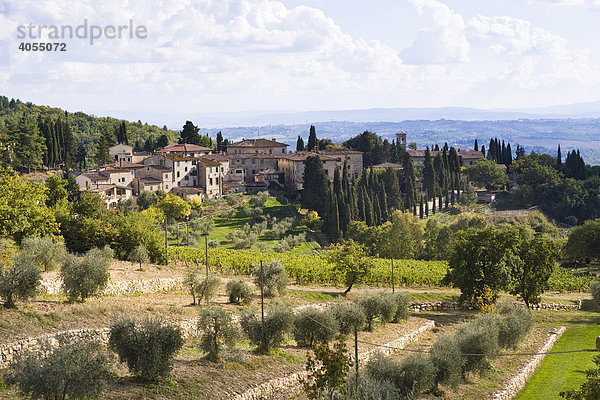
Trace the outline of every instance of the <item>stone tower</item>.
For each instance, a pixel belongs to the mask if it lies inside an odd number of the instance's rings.
[[[400,133],[396,133],[396,143],[399,144],[402,148],[406,150],[407,145],[406,142],[406,133],[402,132],[398,132]]]

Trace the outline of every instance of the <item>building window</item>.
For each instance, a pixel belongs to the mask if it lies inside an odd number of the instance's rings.
[[[167,184],[165,187],[168,191],[169,187]]]
[[[252,162],[251,162],[253,166],[255,163],[255,159],[252,159]]]
[[[178,170],[177,172],[177,178],[181,177],[180,176],[180,172]]]
[[[285,154],[285,148],[282,149],[282,154]]]
[[[242,160],[242,165],[245,165],[245,160]]]
[[[209,178],[209,185],[213,185],[213,179],[211,178]]]
[[[189,180],[189,176],[186,175],[184,178],[187,182]]]
[[[236,174],[241,174],[242,172],[242,170],[238,169],[237,171],[236,169]]]
[[[209,167],[209,173],[213,172],[212,171],[212,167]]]
[[[269,154],[272,154],[272,149],[269,149]]]
[[[178,161],[177,164],[178,168],[180,165],[180,161]]]
[[[184,172],[187,172],[188,171],[188,167],[185,167],[184,170]]]

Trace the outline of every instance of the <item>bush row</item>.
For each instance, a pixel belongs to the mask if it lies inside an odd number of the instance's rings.
[[[501,306],[497,313],[481,314],[471,321],[461,324],[454,336],[443,335],[438,338],[427,355],[413,355],[398,363],[387,357],[378,357],[367,363],[357,385],[355,376],[350,376],[348,383],[348,398],[370,398],[374,399],[391,398],[416,399],[424,391],[440,395],[440,384],[454,389],[469,372],[483,373],[491,368],[490,357],[502,349],[515,348],[531,328],[533,322],[530,311],[524,307],[512,306]]]

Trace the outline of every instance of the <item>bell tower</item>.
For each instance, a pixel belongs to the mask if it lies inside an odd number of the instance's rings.
[[[397,145],[400,145],[405,151],[406,149],[406,138],[407,134],[403,132],[400,132],[396,133],[396,141]]]

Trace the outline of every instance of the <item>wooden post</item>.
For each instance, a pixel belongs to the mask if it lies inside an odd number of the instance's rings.
[[[167,217],[165,216],[164,224],[165,234],[165,256],[168,264],[168,230]]]
[[[393,257],[391,260],[391,271],[392,289],[392,293],[395,293],[394,273],[394,268]]]
[[[266,351],[267,347],[266,346],[266,337],[264,323],[264,284],[263,263],[261,259],[260,266],[260,271],[261,283],[260,287],[261,301],[261,323],[262,339],[262,343],[263,351]]]
[[[356,380],[355,385],[356,383],[356,391],[358,394],[359,376],[359,368],[358,347],[358,337],[357,328],[355,325],[354,330],[354,337],[355,357],[355,364]]]
[[[186,246],[190,247],[189,246],[189,217],[190,216],[186,217]]]
[[[203,236],[205,236],[205,258],[206,272],[206,276],[208,279],[209,270],[208,259],[207,242],[208,233],[207,233]]]

